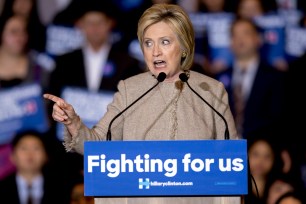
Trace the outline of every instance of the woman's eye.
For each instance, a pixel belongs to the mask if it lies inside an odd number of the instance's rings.
[[[152,42],[150,41],[146,41],[145,44],[146,47],[151,47],[152,46]]]
[[[167,45],[171,43],[170,42],[169,40],[163,40],[162,43],[163,45]]]

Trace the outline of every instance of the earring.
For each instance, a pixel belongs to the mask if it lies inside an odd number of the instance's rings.
[[[188,55],[187,54],[184,50],[182,53],[182,58],[184,58]]]

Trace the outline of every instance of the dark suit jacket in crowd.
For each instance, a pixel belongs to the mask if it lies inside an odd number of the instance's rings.
[[[261,61],[258,68],[251,90],[249,97],[245,105],[244,117],[243,130],[242,134],[244,138],[248,138],[255,137],[259,134],[269,135],[269,137],[276,136],[280,136],[282,125],[280,125],[283,120],[284,110],[284,73],[277,71],[276,69]],[[217,79],[223,82],[229,94],[229,103],[234,115],[235,115],[233,92],[231,85],[232,81],[233,69],[231,66],[230,68],[216,76]]]
[[[60,95],[61,92],[64,87],[69,86],[87,88],[87,83],[85,69],[84,59],[84,55],[82,49],[79,49],[63,55],[56,58],[56,66],[55,70],[51,73],[50,82],[50,88],[49,92],[56,95]],[[129,77],[143,72],[143,71],[140,65],[139,61],[131,57],[126,53],[119,50],[116,45],[113,45],[110,51],[104,70],[102,81],[100,85],[100,90],[113,91],[117,91],[117,85],[120,80],[125,79]]]
[[[58,180],[51,177],[46,176],[44,177],[44,181],[43,190],[44,192],[42,200],[40,204],[63,204],[68,203],[69,199],[69,191],[63,188],[63,184],[56,182]],[[16,174],[14,173],[1,180],[0,183],[0,193],[1,197],[0,199],[0,203],[7,204],[20,204],[17,186],[16,179]]]

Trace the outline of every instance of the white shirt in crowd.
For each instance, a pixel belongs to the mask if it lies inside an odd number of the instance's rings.
[[[89,90],[94,92],[98,91],[103,77],[103,70],[107,60],[111,46],[109,44],[105,44],[107,45],[102,46],[100,50],[96,51],[95,51],[89,46],[87,46],[83,49],[84,53],[84,60],[85,68],[87,83]]]
[[[21,175],[17,174],[16,179],[17,188],[19,196],[20,202],[22,204],[27,204],[28,199],[31,193],[33,204],[40,204],[43,196],[44,190],[43,191],[44,180],[42,175],[38,176],[32,180],[31,189],[29,192],[28,184],[24,178]]]

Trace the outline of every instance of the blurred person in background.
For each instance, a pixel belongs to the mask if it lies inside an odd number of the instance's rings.
[[[238,18],[244,18],[252,20],[256,17],[259,16],[263,15],[265,12],[263,5],[261,0],[240,0],[237,7],[236,14]]]
[[[293,139],[284,138],[281,142],[279,146],[280,148],[280,154],[283,165],[282,172],[285,175],[293,181],[296,181],[297,184],[298,182],[300,186],[303,186],[301,167],[301,158],[303,157],[296,147],[296,145],[293,145],[292,141],[289,141]]]
[[[225,1],[227,0],[198,0],[198,11],[204,12],[207,13],[227,12],[233,12],[236,7],[237,3],[237,0]]]
[[[84,45],[80,48],[57,57],[55,70],[52,72],[50,80],[50,92],[54,94],[59,95],[64,87],[69,86],[82,87],[95,92],[103,90],[115,91],[117,84],[120,80],[139,73],[143,71],[143,70],[138,61],[119,49],[120,45],[112,41],[111,35],[116,23],[116,10],[114,5],[108,1],[99,1],[91,0],[89,1],[83,2],[82,7],[83,10],[78,19],[76,26],[81,30],[84,35],[85,39]],[[73,73],[74,77],[70,77]]]
[[[289,175],[287,174],[282,173],[278,175],[277,174],[272,176],[275,178],[273,180],[268,188],[266,198],[266,204],[276,204],[278,199],[284,195],[288,193],[292,193],[294,192],[299,193],[303,193],[303,186],[301,186],[301,181],[300,179],[296,180]]]
[[[302,194],[298,192],[292,191],[294,192],[289,192],[282,195],[275,203],[276,204],[304,204],[306,202],[304,194]]]
[[[72,182],[73,182],[70,195],[70,204],[94,204],[94,197],[90,196],[85,196],[84,191],[84,176],[83,172],[81,172],[76,176],[78,177],[74,178]]]
[[[46,30],[45,26],[41,21],[39,15],[38,16],[37,1],[35,0],[5,0],[3,8],[1,15],[1,18],[6,19],[14,15],[20,16],[21,17],[25,19],[27,23],[27,27],[29,35],[29,48],[34,50],[38,52],[43,52],[45,51],[46,41]]]
[[[275,51],[276,50],[285,50],[283,43],[285,44],[285,40],[283,36],[285,31],[285,27],[280,24],[282,23],[274,23],[278,20],[281,22],[285,22],[286,18],[281,15],[271,5],[266,3],[266,1],[258,0],[240,0],[237,8],[236,15],[240,18],[246,18],[254,21],[261,29],[261,34],[263,37],[263,45],[261,49],[262,57],[266,58],[272,66],[281,71],[288,71],[288,62],[283,53]],[[278,45],[277,49],[274,47]]]
[[[12,16],[8,18],[1,18],[0,27],[0,88],[7,88],[30,83],[37,83],[42,86],[42,89],[46,89],[48,85],[49,81],[49,76],[50,72],[38,63],[37,58],[37,52],[31,50],[28,46],[28,42],[27,23],[25,19],[19,16]]]
[[[231,48],[234,55],[234,60],[232,65],[224,71],[216,75],[217,79],[223,82],[229,93],[229,99],[231,108],[235,119],[238,132],[241,137],[247,139],[257,136],[257,132],[266,132],[269,137],[280,137],[282,132],[280,124],[283,122],[284,104],[284,73],[277,70],[269,65],[262,58],[259,51],[261,44],[261,38],[257,27],[252,20],[238,18],[233,23],[231,29]]]
[[[262,136],[255,139],[248,140],[248,154],[250,170],[250,173],[254,180],[252,180],[252,190],[247,197],[246,204],[265,204],[265,196],[268,189],[269,184],[272,179],[274,174],[279,174],[282,163],[281,162],[279,153],[276,147],[272,144],[271,140],[265,138]]]
[[[65,196],[65,192],[62,187],[65,185],[58,179],[60,176],[52,174],[52,172],[48,171],[49,155],[47,150],[46,141],[43,134],[33,130],[25,130],[27,131],[18,132],[13,139],[11,143],[12,147],[11,158],[12,163],[15,165],[16,169],[12,174],[0,181],[0,185],[1,203],[12,204],[52,204],[56,203],[61,204],[67,203],[67,199]]]

